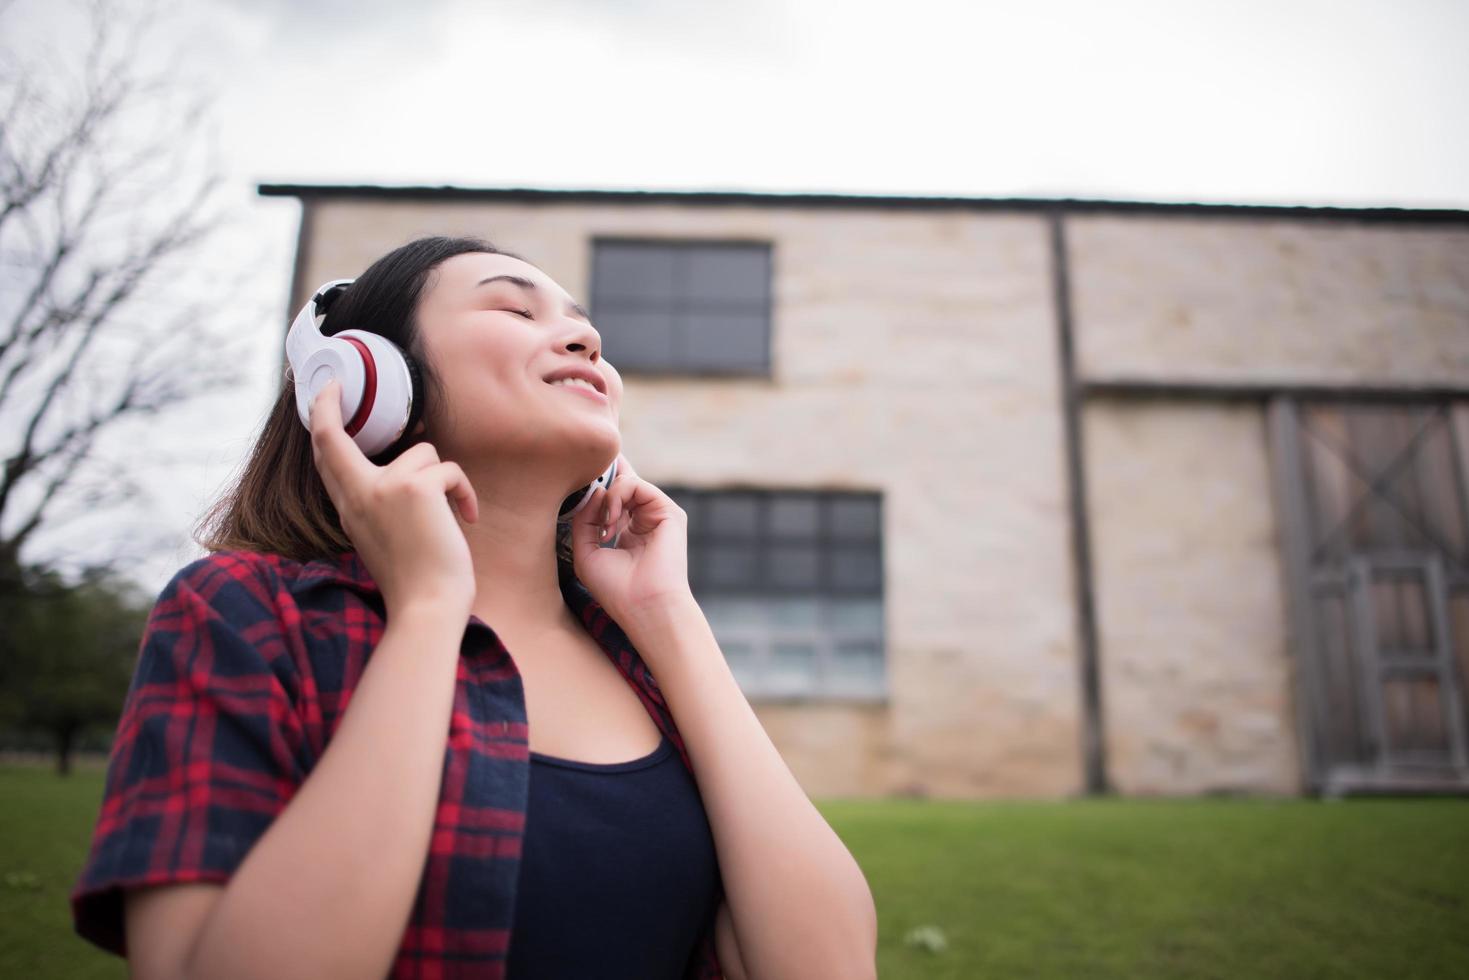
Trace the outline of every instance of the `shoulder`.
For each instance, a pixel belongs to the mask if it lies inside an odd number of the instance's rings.
[[[270,556],[246,551],[217,551],[195,559],[177,570],[157,595],[146,626],[143,646],[191,650],[207,640],[213,646],[226,636],[259,636],[279,619],[279,581]]]
[[[227,550],[212,552],[191,561],[176,571],[156,597],[153,618],[167,620],[171,615],[182,615],[187,620],[218,618],[239,625],[275,614],[279,607],[278,599],[284,577],[290,577],[290,570],[281,568],[279,557],[250,551]]]
[[[307,561],[295,559],[273,553],[236,549],[226,549],[205,554],[180,568],[163,589],[160,600],[186,591],[213,603],[247,602],[267,607],[277,607],[291,604],[298,593],[308,592],[323,585],[371,586],[370,580],[363,582],[362,566],[354,553]]]
[[[185,587],[197,590],[212,583],[217,587],[231,581],[244,583],[270,581],[279,557],[260,552],[240,550],[222,550],[205,554],[182,566],[174,575],[165,589]]]
[[[233,637],[262,649],[268,655],[278,655],[288,647],[298,646],[290,639],[301,631],[302,621],[317,607],[300,599],[324,582],[341,580],[340,561],[305,562],[270,553],[244,550],[219,550],[198,557],[177,570],[157,596],[148,624],[148,639],[166,642],[210,639],[221,642]]]

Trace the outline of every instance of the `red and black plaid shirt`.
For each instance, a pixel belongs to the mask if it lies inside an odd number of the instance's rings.
[[[381,595],[356,552],[309,564],[255,552],[222,550],[183,567],[162,591],[150,615],[113,745],[91,852],[70,898],[76,932],[106,950],[126,956],[122,889],[165,882],[226,881],[319,761],[386,626]],[[472,615],[463,638],[431,850],[391,978],[503,978],[511,935],[529,784],[528,719],[517,671],[501,642],[484,622]],[[627,680],[692,772],[687,752],[655,680],[625,635],[577,579],[562,578],[564,600]],[[711,915],[684,970],[685,980],[721,979]]]

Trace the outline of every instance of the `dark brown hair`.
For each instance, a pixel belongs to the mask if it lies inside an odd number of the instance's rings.
[[[294,379],[287,364],[283,371],[281,389],[253,447],[235,479],[195,525],[193,539],[209,551],[242,550],[270,553],[305,562],[332,558],[354,548],[315,466],[309,429],[302,425],[296,408]],[[410,241],[379,258],[336,298],[321,326],[327,336],[350,326],[381,335],[396,344],[416,365],[423,405],[414,416],[428,418],[442,395],[441,383],[425,355],[416,315],[420,299],[437,265],[457,255],[478,252],[522,258],[479,238],[433,236]],[[371,460],[384,465],[425,437],[412,433],[413,422],[398,440]],[[570,527],[559,524],[556,545],[560,573],[565,574],[571,566]]]

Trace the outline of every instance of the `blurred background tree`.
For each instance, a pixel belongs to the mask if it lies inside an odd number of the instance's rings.
[[[210,103],[149,40],[161,22],[158,8],[117,0],[93,0],[68,6],[75,23],[60,22],[63,47],[4,51],[0,63],[0,453],[0,594],[19,587],[22,549],[44,528],[121,503],[140,492],[131,476],[149,461],[146,444],[121,465],[107,463],[97,451],[100,437],[123,424],[237,380],[241,337],[209,313],[229,283],[202,283],[190,263],[226,220],[218,192],[221,182],[205,124]]]
[[[53,570],[33,567],[22,570],[24,588],[0,600],[0,617],[6,625],[0,633],[0,727],[48,734],[54,740],[59,774],[68,775],[77,738],[90,729],[112,729],[133,672],[141,633],[152,605],[147,595],[133,583],[104,568],[86,569],[79,582],[69,583]]]
[[[212,96],[178,68],[182,59],[156,41],[169,8],[126,0],[85,0],[49,6],[16,23],[12,3],[0,5],[0,280],[0,685],[0,731],[44,731],[54,736],[64,773],[76,738],[89,725],[114,721],[124,698],[148,604],[122,576],[137,551],[125,544],[130,522],[124,509],[108,522],[111,538],[78,575],[22,554],[45,529],[70,531],[140,495],[141,468],[162,465],[163,449],[138,420],[239,381],[245,335],[226,303],[232,284],[201,272],[201,249],[233,219],[220,201],[221,177],[207,123]],[[55,43],[20,34],[42,19]],[[100,451],[104,436],[124,446],[117,460]]]

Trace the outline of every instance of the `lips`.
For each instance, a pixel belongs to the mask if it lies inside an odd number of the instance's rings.
[[[600,402],[607,402],[607,396],[597,391],[592,390],[579,384],[556,384],[551,386],[561,389],[569,390]]]
[[[548,383],[567,378],[579,378],[591,384],[603,396],[607,395],[605,379],[600,373],[588,367],[577,365],[568,365],[549,374],[543,380]]]

